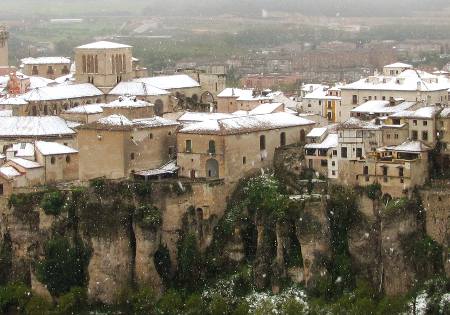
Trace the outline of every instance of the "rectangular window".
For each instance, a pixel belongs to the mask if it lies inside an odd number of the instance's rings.
[[[412,141],[413,140],[418,140],[418,132],[415,130],[413,130],[411,134]]]
[[[387,176],[388,174],[388,167],[384,166],[382,167],[383,171],[383,176]]]
[[[328,165],[327,160],[321,160],[321,165],[322,167],[326,167]]]
[[[362,148],[357,148],[356,151],[356,157],[358,158],[362,158]]]
[[[245,166],[246,162],[246,158],[245,155],[242,159],[242,164],[244,164]]]
[[[427,121],[425,119],[423,122],[423,126],[427,126]]]
[[[333,150],[333,156],[337,156],[337,150]]]
[[[391,135],[389,134],[387,134],[387,139],[390,139],[391,137]]]
[[[358,96],[357,95],[353,95],[352,98],[352,104],[356,105],[357,103],[358,105]]]
[[[413,125],[416,126],[417,126],[417,120],[413,120]]]
[[[395,139],[398,139],[399,137],[398,133],[397,135],[396,133],[394,136]]]
[[[336,173],[333,169],[332,174],[334,177]]]
[[[347,149],[348,148],[344,147],[342,148],[341,149],[341,157],[343,158],[347,158]]]
[[[428,132],[427,131],[423,131],[422,134],[422,140],[424,141],[428,141]]]
[[[186,140],[185,145],[185,151],[188,153],[192,152],[192,140]]]
[[[264,135],[261,135],[260,138],[260,149],[261,151],[266,149],[266,143],[265,139],[266,140]]]
[[[400,119],[393,119],[392,121],[394,125],[400,125]]]
[[[4,193],[4,188],[3,184],[0,184],[0,195],[3,195]]]
[[[332,166],[335,166],[335,161],[332,161]]]
[[[404,170],[401,166],[401,168],[399,168],[399,177],[403,177],[404,175]]]

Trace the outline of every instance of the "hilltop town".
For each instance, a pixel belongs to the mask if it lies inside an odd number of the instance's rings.
[[[319,257],[333,257],[333,227],[329,220],[330,200],[344,203],[345,195],[354,199],[354,208],[365,215],[370,228],[359,221],[346,227],[354,232],[349,251],[361,271],[388,295],[406,294],[414,286],[414,276],[421,272],[410,267],[406,252],[399,244],[403,234],[418,233],[429,238],[442,249],[436,256],[441,266],[426,269],[431,273],[450,274],[449,241],[450,157],[450,73],[443,71],[429,73],[402,62],[389,64],[354,82],[336,82],[332,85],[310,83],[302,85],[297,96],[264,87],[252,88],[229,86],[222,71],[186,68],[169,75],[152,75],[133,53],[133,47],[119,42],[98,41],[75,47],[73,56],[27,57],[17,65],[8,64],[8,31],[2,28],[0,35],[0,237],[0,244],[11,243],[10,275],[14,280],[23,275],[35,291],[46,297],[57,295],[55,288],[50,288],[32,262],[46,256],[44,241],[56,233],[66,236],[72,228],[90,248],[91,257],[86,266],[89,276],[86,284],[89,298],[107,304],[116,303],[120,289],[130,282],[148,285],[160,294],[164,289],[164,277],[154,257],[161,247],[166,248],[172,274],[180,262],[180,244],[194,234],[199,253],[209,252],[221,239],[224,243],[221,254],[236,263],[246,261],[245,227],[232,224],[232,236],[217,238],[217,230],[239,205],[236,198],[240,191],[249,198],[245,212],[254,221],[258,243],[254,254],[258,257],[264,252],[264,234],[269,224],[276,239],[274,264],[282,265],[281,272],[265,260],[255,268],[267,268],[255,275],[256,286],[278,292],[282,286],[275,271],[295,282],[310,286],[326,270]],[[292,236],[278,220],[272,227],[258,203],[271,193],[273,176],[282,184],[287,203],[298,202],[306,215],[294,225],[303,261],[300,266],[287,268],[286,256]],[[74,205],[76,222],[64,225],[62,209],[75,200],[85,206]],[[44,200],[55,203],[55,193],[65,200],[55,213],[46,210]],[[411,202],[422,207],[424,229],[418,222]],[[152,207],[159,209],[159,218],[149,223],[143,219],[151,218]],[[384,262],[384,270],[370,266],[370,259]],[[130,205],[145,212],[133,212],[132,223],[126,211]],[[261,185],[260,195],[249,197],[253,185]],[[284,199],[276,199],[274,211],[284,207]],[[391,208],[390,219],[381,214]],[[125,221],[129,223],[124,228],[114,224]],[[314,217],[303,226],[298,222]],[[274,274],[265,278],[268,269]],[[257,211],[254,217],[246,212]]]

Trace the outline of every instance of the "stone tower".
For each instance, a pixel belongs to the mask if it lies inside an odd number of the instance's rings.
[[[5,26],[0,25],[0,66],[8,66],[9,64],[8,60],[9,56],[8,51],[8,42],[9,34]]]

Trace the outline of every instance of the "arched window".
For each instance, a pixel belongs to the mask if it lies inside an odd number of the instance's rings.
[[[206,173],[207,177],[212,178],[218,178],[219,176],[219,165],[217,160],[213,159],[210,159],[206,161]]]
[[[50,161],[52,165],[55,164],[56,160],[54,156],[52,156]]]
[[[156,116],[162,116],[164,112],[164,104],[162,100],[161,99],[157,99],[154,104],[154,112]]]
[[[71,160],[70,156],[68,154],[66,157],[66,163],[69,164]]]
[[[214,140],[210,140],[209,143],[208,149],[208,153],[213,154],[217,153],[216,152],[215,140],[214,142]]]
[[[281,146],[285,146],[286,144],[286,133],[284,132],[283,131],[280,135],[280,144]]]
[[[368,167],[369,166],[364,166],[363,171],[363,175],[368,175],[368,170],[369,172]]]
[[[261,151],[266,149],[266,140],[265,135],[261,135],[260,138],[260,149]]]

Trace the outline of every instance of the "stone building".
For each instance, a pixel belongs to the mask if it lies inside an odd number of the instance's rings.
[[[80,126],[78,130],[78,146],[80,153],[80,180],[87,180],[102,177],[112,179],[127,178],[133,173],[160,167],[174,157],[176,142],[175,132],[179,123],[159,117],[132,120],[120,115],[112,115],[101,119],[96,122]]]
[[[139,100],[135,97],[120,97],[114,101],[107,104],[102,104],[101,106],[103,109],[103,116],[109,116],[115,114],[124,116],[130,120],[142,118],[149,118],[154,116],[154,105],[145,101]]]
[[[19,143],[15,144],[9,148],[5,159],[0,166],[0,196],[7,196],[12,194],[26,191],[34,187],[39,186],[71,181],[78,179],[78,151],[65,145],[54,142],[37,141],[33,143]]]
[[[75,77],[77,83],[90,83],[94,85],[104,92],[108,92],[116,85],[122,81],[130,81],[136,77],[133,65],[132,46],[105,41],[100,41],[80,46],[75,49],[75,62],[76,68]]]
[[[309,92],[305,94],[302,98],[302,102],[299,108],[300,112],[308,112],[320,115],[325,118],[331,123],[337,121],[336,116],[336,110],[340,107],[341,99],[341,93],[339,87],[328,88],[330,87],[323,85],[316,85],[310,84],[306,86],[309,87]]]
[[[338,140],[338,135],[335,133],[331,133],[328,128],[324,127],[312,129],[310,133],[308,133],[306,137],[305,154],[306,167],[313,170],[326,177],[332,179],[338,178],[338,158],[337,154]]]
[[[384,70],[390,75],[382,75],[377,74],[343,86],[341,88],[341,92],[342,98],[341,105],[337,112],[337,121],[343,122],[351,116],[351,110],[368,101],[375,100],[387,101],[391,99],[401,98],[405,101],[410,102],[422,102],[428,104],[439,104],[448,105],[448,90],[450,86],[449,79],[441,76],[436,76],[426,72],[413,69],[407,69],[397,75],[391,76],[391,71],[399,71],[403,68],[388,67]]]
[[[52,116],[36,117],[14,116],[16,117],[0,117],[0,152],[6,152],[6,149],[15,143],[21,142],[48,141],[55,142],[76,148],[76,133],[67,124],[65,120],[59,117]]]
[[[234,183],[247,174],[272,166],[275,149],[278,147],[298,143],[304,143],[308,132],[313,128],[314,122],[286,113],[263,114],[203,121],[205,122],[195,123],[181,129],[177,136],[177,144],[178,148],[177,163],[180,168],[179,173],[180,177],[196,178],[223,179],[229,183]]]
[[[106,99],[109,102],[115,100],[120,97],[127,96],[133,96],[140,100],[148,102],[154,104],[154,110],[156,115],[160,116],[173,111],[173,105],[171,99],[171,92],[164,90],[143,82],[136,82],[121,82],[117,85],[107,94]]]
[[[420,141],[407,141],[399,145],[395,146],[381,147],[377,151],[372,153],[363,161],[359,161],[354,167],[358,185],[363,187],[372,184],[377,183],[381,185],[384,194],[388,194],[392,197],[401,197],[412,191],[416,187],[420,187],[424,185],[429,177],[428,153],[431,149]]]
[[[21,60],[22,64],[22,71],[24,75],[31,76],[38,76],[43,77],[54,80],[58,77],[64,76],[70,74],[71,61],[69,58],[63,57],[41,57],[35,58],[29,57]]]
[[[62,85],[52,86],[48,86],[34,89],[22,95],[13,98],[9,98],[2,101],[3,104],[11,104],[11,107],[15,116],[42,116],[57,115],[70,108],[86,104],[100,103],[104,102],[104,94],[92,84],[86,83],[84,84]]]
[[[82,124],[86,124],[94,122],[98,120],[103,117],[103,109],[102,104],[90,104],[86,105],[82,105],[65,110],[59,116],[67,121],[74,122]]]
[[[262,104],[271,102],[273,100],[272,91],[266,91],[261,93],[256,90],[250,89],[227,88],[217,95],[217,112],[226,113],[232,113],[238,111],[250,111]]]

